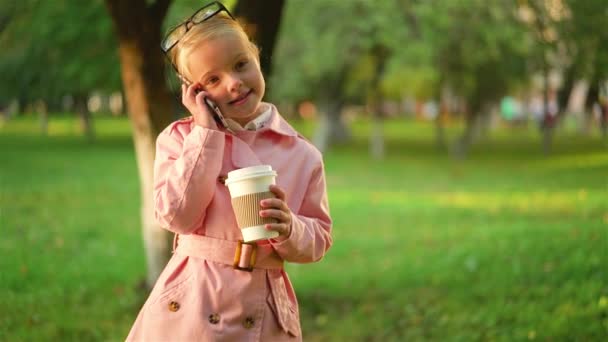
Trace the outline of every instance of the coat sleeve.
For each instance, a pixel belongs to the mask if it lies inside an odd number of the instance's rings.
[[[290,235],[286,238],[270,239],[271,243],[279,255],[285,260],[289,262],[302,263],[307,263],[319,261],[325,254],[332,244],[331,230],[332,222],[329,211],[324,171],[322,161],[319,166],[315,169],[307,188],[302,205],[297,213],[292,212],[292,227]]]
[[[217,183],[217,178],[221,170],[225,140],[224,133],[196,126],[187,134],[182,132],[173,124],[163,131],[157,139],[154,169],[154,210],[156,220],[165,228],[175,233],[186,234],[191,233],[202,224],[207,207],[213,197]]]

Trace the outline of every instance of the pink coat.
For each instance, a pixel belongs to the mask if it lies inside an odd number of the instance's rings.
[[[263,128],[256,131],[238,131],[233,135],[196,126],[191,117],[173,123],[160,134],[157,140],[154,187],[156,219],[169,230],[178,234],[177,249],[160,276],[127,337],[127,341],[301,341],[298,304],[291,282],[282,266],[283,262],[306,263],[321,260],[332,243],[331,228],[322,156],[312,145],[300,136],[279,114],[275,107],[271,105],[272,111],[270,118]],[[223,181],[228,172],[234,169],[268,163],[278,173],[277,184],[285,190],[287,203],[291,209],[293,222],[291,236],[258,242],[257,263],[252,272],[234,269],[230,262],[234,257],[235,241],[242,238],[232,208],[228,190]]]

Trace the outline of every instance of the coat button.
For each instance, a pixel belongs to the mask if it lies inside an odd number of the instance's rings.
[[[247,329],[251,329],[254,325],[255,323],[255,319],[253,317],[249,316],[248,317],[247,316],[243,322],[243,326]]]
[[[225,175],[220,175],[220,177],[219,175],[217,179],[221,184],[225,184],[225,182],[227,178],[227,176]]]
[[[171,301],[168,305],[168,309],[173,312],[179,311],[180,305],[179,303],[175,301]]]
[[[208,319],[211,324],[218,324],[220,320],[220,318],[219,314],[215,313],[210,315],[209,315]]]

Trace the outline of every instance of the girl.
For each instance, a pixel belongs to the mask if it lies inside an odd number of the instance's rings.
[[[158,136],[154,173],[155,216],[162,226],[175,233],[174,254],[161,274],[128,335],[127,340],[148,341],[301,341],[298,305],[295,293],[283,266],[284,262],[308,263],[320,260],[332,244],[331,226],[321,154],[287,123],[272,104],[261,102],[265,91],[265,82],[260,70],[258,51],[240,26],[220,3],[214,2],[204,7],[169,33],[162,43],[162,48],[185,83],[182,87],[182,102],[193,116],[173,123]],[[269,188],[277,197],[260,201],[260,217],[275,219],[276,223],[266,224],[266,229],[278,232],[279,237],[248,244],[238,242],[242,238],[232,209],[230,196],[224,181],[228,172],[236,169],[266,163],[278,172],[277,185]],[[205,98],[214,101],[225,117],[227,127],[216,122]]]

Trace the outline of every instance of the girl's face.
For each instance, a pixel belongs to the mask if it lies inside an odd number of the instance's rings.
[[[224,116],[244,125],[262,113],[260,103],[264,95],[265,89],[265,82],[260,70],[259,62],[241,39],[229,36],[224,38],[205,41],[193,50],[187,58],[193,81],[201,84],[203,89],[210,94],[209,98],[215,102]]]

